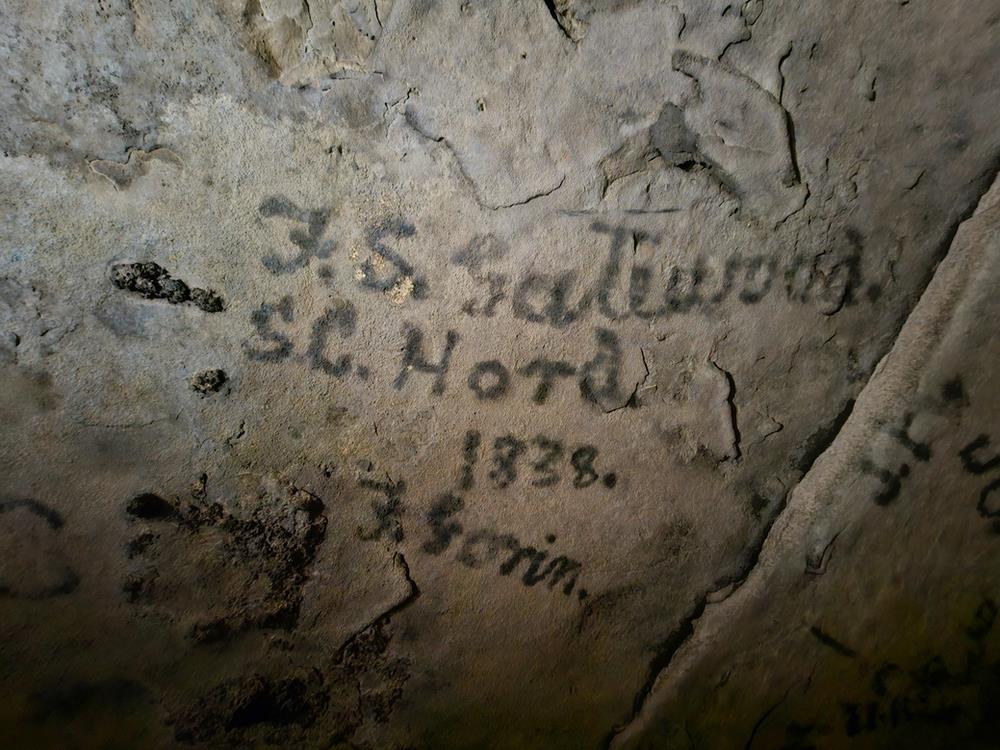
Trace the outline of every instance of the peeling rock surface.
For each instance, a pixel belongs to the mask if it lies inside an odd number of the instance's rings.
[[[211,0],[0,1],[0,421],[0,736],[7,747],[567,748],[995,748],[1000,741],[996,704],[1000,691],[1000,400],[996,395],[1000,268],[1000,11],[995,2],[719,0]]]

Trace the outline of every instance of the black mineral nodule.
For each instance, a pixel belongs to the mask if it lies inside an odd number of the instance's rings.
[[[218,392],[227,381],[228,377],[224,371],[220,369],[209,369],[196,374],[191,381],[191,388],[204,396],[214,392]]]
[[[154,262],[118,263],[111,268],[110,279],[117,288],[137,294],[148,299],[162,299],[172,304],[180,304],[190,302],[204,311],[212,313],[222,311],[225,305],[221,296],[213,290],[197,288],[191,288],[182,280],[173,278],[167,270]]]

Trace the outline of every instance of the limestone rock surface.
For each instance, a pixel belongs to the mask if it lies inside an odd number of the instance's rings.
[[[0,0],[0,481],[0,737],[5,747],[610,748],[994,748],[1000,741],[995,699],[1000,695],[1000,400],[997,385],[1000,261],[1000,9],[993,0],[808,0],[209,0]]]

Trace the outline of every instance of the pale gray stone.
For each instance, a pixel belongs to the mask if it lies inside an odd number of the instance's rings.
[[[997,480],[997,190],[1000,100],[996,3],[589,0],[217,0],[210,2],[1,0],[0,150],[0,590],[4,735],[12,747],[256,746],[386,748],[990,747],[995,745]]]

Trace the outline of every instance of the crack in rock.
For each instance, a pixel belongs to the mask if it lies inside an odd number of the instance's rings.
[[[783,495],[780,503],[758,537],[746,561],[735,574],[723,579],[699,599],[682,619],[679,625],[657,648],[643,684],[634,699],[630,714],[624,722],[613,727],[604,740],[603,746],[606,750],[613,747],[616,739],[638,720],[656,684],[668,671],[677,653],[694,633],[694,624],[704,614],[712,593],[732,584],[734,590],[746,582],[757,566],[762,552],[777,521],[787,508],[787,500],[810,473],[816,463],[837,440],[853,411],[857,399],[850,399],[832,423],[814,432],[798,460],[798,468],[803,472],[798,482]],[[978,192],[956,221],[950,224],[945,234],[947,242],[947,254],[961,225],[973,216],[982,198],[993,184],[1000,169],[1000,153],[983,174]],[[905,325],[934,279],[933,272],[923,286],[898,328],[891,343],[886,347],[883,357],[893,349]],[[858,398],[870,385],[878,370],[873,370],[860,390]],[[935,266],[935,271],[940,264],[940,260]]]

